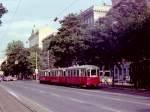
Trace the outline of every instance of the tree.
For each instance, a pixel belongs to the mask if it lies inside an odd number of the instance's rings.
[[[135,69],[138,67],[142,70],[143,66],[139,66],[140,61],[145,57],[148,59],[150,58],[150,49],[149,45],[150,41],[149,37],[150,33],[149,34],[150,30],[149,28],[150,24],[150,13],[149,8],[144,1],[138,1],[137,3],[137,0],[135,2],[124,0],[110,10],[105,18],[100,19],[98,22],[97,30],[95,34],[96,34],[97,38],[99,39],[103,38],[105,44],[104,45],[104,51],[109,58],[110,58],[110,63],[118,61],[124,58],[136,63],[138,65],[134,65],[137,66],[132,68]],[[132,74],[134,76],[131,76],[132,80],[134,80],[134,84],[136,84],[138,80],[144,79],[145,75],[141,75],[141,71],[137,71],[136,75]],[[98,48],[101,49],[101,46]]]
[[[1,19],[2,15],[6,13],[7,11],[7,10],[2,4],[1,2],[0,5],[0,17]],[[2,23],[0,19],[0,25]]]
[[[55,60],[55,62],[54,66],[61,66],[59,67],[66,66],[64,67],[73,65],[71,64],[76,64],[79,60],[79,55],[82,51],[88,47],[84,42],[84,40],[88,37],[87,32],[87,26],[84,24],[83,24],[82,20],[79,15],[75,14],[69,14],[69,15],[65,17],[61,22],[60,20],[61,27],[58,32],[55,36],[51,36],[51,39],[49,47],[50,54],[52,55]]]
[[[5,61],[2,65],[2,69],[6,75],[10,75],[14,76],[15,75],[19,77],[20,78],[24,78],[22,77],[26,78],[30,75],[31,75],[33,71],[32,72],[32,67],[30,62],[28,58],[30,54],[28,50],[25,47],[24,49],[23,42],[21,41],[13,41],[9,43],[8,43],[6,51],[7,58],[6,63]]]
[[[30,56],[28,57],[32,65],[32,71],[36,71],[34,70],[36,69],[41,69],[42,65],[41,58],[42,53],[41,55],[42,51],[40,48],[36,47],[32,47],[28,49],[28,50],[30,54]],[[37,64],[37,68],[36,67]],[[36,61],[37,61],[37,62],[36,63]]]
[[[149,27],[149,18],[150,16],[149,7],[147,7],[146,3],[142,1],[140,2],[131,2],[124,0],[125,1],[121,1],[118,5],[114,7],[110,10],[105,18],[101,20],[100,18],[99,23],[100,23],[98,32],[101,36],[99,37],[102,38],[103,37],[109,46],[108,51],[111,53],[109,54],[117,57],[126,58],[127,58],[131,60],[134,59],[138,59],[144,55],[149,54],[148,47],[149,40],[150,40],[148,35],[150,34],[148,33]],[[133,57],[132,59],[130,58]]]

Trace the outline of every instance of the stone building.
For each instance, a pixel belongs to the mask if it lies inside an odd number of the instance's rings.
[[[30,36],[28,40],[29,40],[29,45],[30,49],[32,47],[37,47],[42,49],[43,47],[42,40],[44,39],[49,35],[54,32],[54,30],[47,26],[42,27],[38,28],[37,29],[34,25],[34,28],[33,28]]]
[[[106,5],[105,3],[101,5],[94,5],[92,6],[86,10],[82,12],[81,13],[81,18],[83,19],[84,23],[92,27],[93,26],[95,25],[96,21],[100,18],[105,17],[105,16],[110,9],[111,7],[111,5]]]

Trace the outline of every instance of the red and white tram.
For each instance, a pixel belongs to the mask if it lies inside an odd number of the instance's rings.
[[[100,82],[99,73],[99,68],[97,66],[91,65],[83,65],[81,66],[76,66],[65,68],[50,69],[46,70],[40,71],[39,76],[39,81],[44,83],[45,82],[59,84],[71,85],[86,86],[98,86]]]

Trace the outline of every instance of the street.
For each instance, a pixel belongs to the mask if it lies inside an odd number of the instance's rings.
[[[110,92],[103,91],[99,89],[84,89],[69,87],[60,86],[52,85],[40,84],[36,82],[32,81],[15,81],[13,82],[2,82],[0,85],[4,87],[7,91],[13,93],[13,95],[17,97],[19,95],[20,95],[26,98],[31,99],[29,100],[35,102],[39,105],[40,105],[51,112],[102,112],[150,112],[150,97],[148,97],[132,95],[118,93]]]

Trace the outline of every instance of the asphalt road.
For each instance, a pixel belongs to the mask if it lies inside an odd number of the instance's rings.
[[[2,82],[0,85],[7,89],[7,90],[13,92],[17,97],[17,95],[21,95],[35,102],[40,105],[49,110],[49,112],[150,112],[150,97],[139,96],[133,95],[125,94],[110,92],[103,91],[99,89],[85,89],[75,88],[60,86],[50,85],[40,84],[36,82],[30,81],[16,81],[12,82]]]

